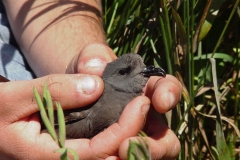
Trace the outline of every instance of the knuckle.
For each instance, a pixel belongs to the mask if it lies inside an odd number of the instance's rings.
[[[51,95],[53,101],[60,101],[60,96],[62,83],[60,81],[59,83],[59,78],[54,74],[50,74],[49,76],[48,74],[46,81],[45,81],[47,85],[47,87]]]

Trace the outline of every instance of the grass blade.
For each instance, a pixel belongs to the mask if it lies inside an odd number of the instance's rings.
[[[51,136],[52,136],[53,140],[57,143],[58,143],[58,141],[56,133],[53,127],[50,122],[46,113],[46,111],[44,107],[43,103],[38,92],[36,88],[34,88],[34,95],[40,111],[39,111],[43,122],[46,127],[46,128]]]
[[[225,139],[222,127],[222,122],[220,117],[221,115],[221,111],[219,99],[218,92],[217,76],[216,71],[216,64],[215,59],[211,58],[210,57],[210,61],[212,65],[212,71],[213,81],[215,97],[216,98],[217,110],[216,128],[216,138],[217,148],[219,155],[219,159],[222,160],[230,160],[231,158],[227,145]]]
[[[64,145],[66,137],[66,133],[65,120],[63,111],[61,106],[59,102],[56,102],[56,105],[58,118],[59,134],[59,139],[60,147],[64,147],[66,145]]]
[[[54,127],[54,110],[52,102],[52,97],[51,99],[50,91],[48,90],[46,82],[44,84],[44,88],[43,93],[44,93],[43,95],[44,101],[46,104],[46,108],[48,113],[48,117],[51,125]]]

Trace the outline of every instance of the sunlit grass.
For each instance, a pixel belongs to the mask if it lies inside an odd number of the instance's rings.
[[[59,149],[55,151],[61,154],[60,159],[63,160],[68,160],[69,158],[68,154],[70,153],[72,156],[74,160],[78,160],[79,158],[77,153],[73,150],[65,147],[66,131],[64,114],[61,106],[57,101],[55,105],[57,110],[57,122],[54,121],[55,117],[54,116],[54,108],[51,96],[46,84],[45,82],[42,96],[43,94],[43,98],[40,96],[36,88],[34,88],[34,95],[40,111],[40,114],[42,122],[46,128],[48,132],[56,143],[59,145]],[[57,133],[55,129],[56,124],[58,127],[59,132]]]

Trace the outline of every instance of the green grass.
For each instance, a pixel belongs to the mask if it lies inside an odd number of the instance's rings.
[[[41,98],[36,88],[34,88],[34,96],[38,105],[42,122],[45,126],[48,132],[56,143],[58,144],[59,148],[59,149],[55,151],[61,154],[60,159],[63,160],[68,160],[69,158],[69,156],[67,155],[71,154],[74,160],[79,160],[79,157],[77,153],[73,149],[65,147],[66,131],[64,114],[61,106],[57,101],[55,105],[57,109],[57,115],[54,116],[54,112],[53,111],[54,109],[51,96],[46,83],[44,83],[44,87],[42,95],[43,95],[43,98]],[[59,132],[57,133],[55,129],[55,124],[58,124],[58,128]],[[54,122],[55,117],[57,117],[57,122]]]

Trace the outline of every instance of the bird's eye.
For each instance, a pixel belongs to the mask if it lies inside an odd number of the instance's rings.
[[[121,75],[125,75],[126,73],[127,72],[123,69],[122,69],[117,72]]]

